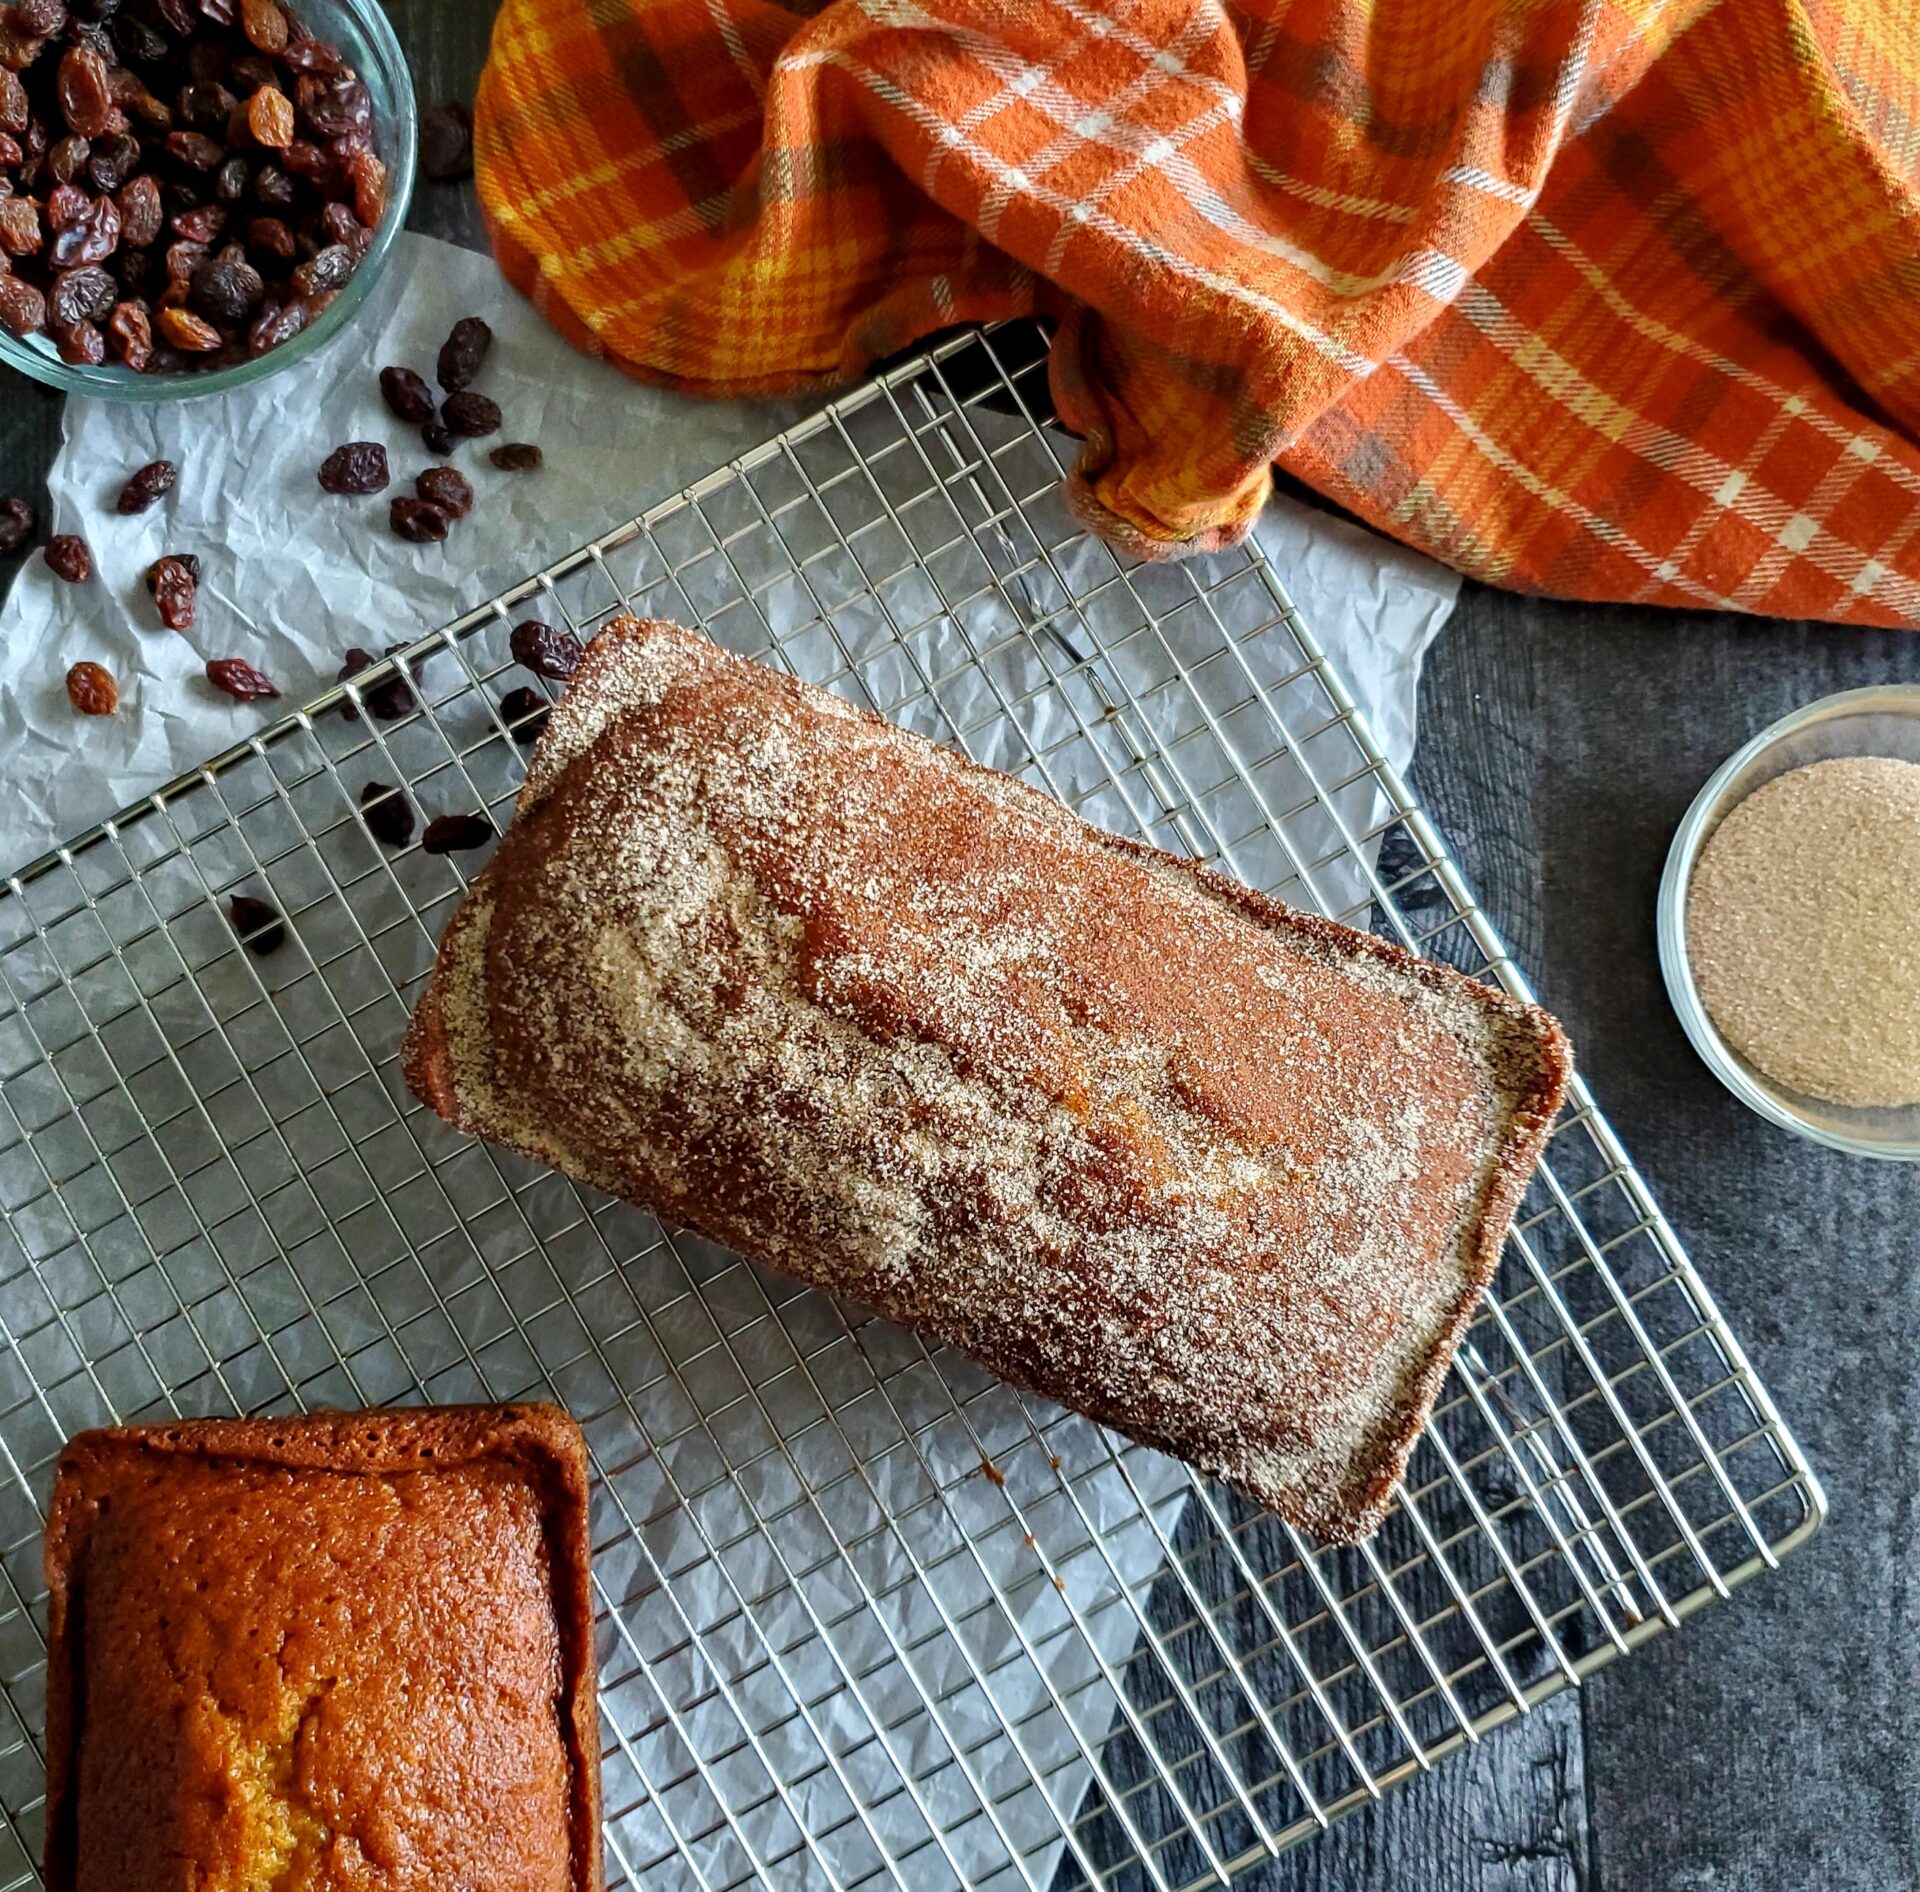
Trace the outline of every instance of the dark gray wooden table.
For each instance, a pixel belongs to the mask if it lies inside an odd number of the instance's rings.
[[[1569,1024],[1586,1072],[1826,1482],[1833,1510],[1826,1532],[1783,1566],[1624,1662],[1243,1883],[1239,1892],[1614,1892],[1897,1892],[1920,1885],[1920,1398],[1920,1173],[1830,1155],[1764,1126],[1723,1092],[1693,1056],[1667,1006],[1654,954],[1654,893],[1671,833],[1700,782],[1750,732],[1811,697],[1879,680],[1920,680],[1920,640],[1901,635],[1523,599],[1469,586],[1427,669],[1415,783],[1542,996]],[[493,10],[470,0],[388,0],[426,98],[471,95]],[[59,399],[10,376],[0,383],[0,492],[38,492],[58,438]],[[421,184],[414,226],[477,245],[483,240],[470,186]]]

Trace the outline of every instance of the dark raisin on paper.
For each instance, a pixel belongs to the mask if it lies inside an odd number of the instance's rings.
[[[363,496],[381,492],[391,482],[385,446],[375,442],[349,442],[333,451],[323,463],[318,474],[319,484],[330,494]]]
[[[522,472],[539,470],[545,461],[542,449],[536,444],[525,442],[512,442],[496,447],[488,454],[492,465],[501,471]]]
[[[402,789],[376,782],[370,782],[362,788],[360,799],[363,821],[373,837],[388,848],[403,848],[412,838],[416,823],[415,811]]]
[[[445,460],[456,450],[457,442],[451,431],[436,419],[426,423],[421,430],[423,444],[428,452],[438,460]]]
[[[173,489],[178,477],[178,466],[170,460],[160,459],[149,463],[137,470],[123,485],[116,501],[115,510],[122,515],[133,515],[146,511]]]
[[[209,682],[225,694],[238,701],[249,701],[265,698],[277,698],[281,693],[270,679],[246,661],[238,658],[208,660],[205,669]]]
[[[198,575],[198,560],[171,554],[158,559],[147,572],[145,582],[163,624],[168,629],[179,631],[191,629],[195,622]]]
[[[470,511],[474,502],[473,488],[463,475],[450,466],[434,466],[424,470],[416,477],[416,490],[420,498],[441,509],[454,519],[464,518]]]
[[[498,405],[489,398],[470,390],[462,390],[450,394],[442,405],[441,418],[446,428],[456,435],[471,438],[479,438],[498,432],[502,424],[502,414]]]
[[[440,349],[436,365],[437,378],[443,390],[451,395],[467,389],[479,371],[492,344],[493,334],[489,325],[481,318],[471,316],[458,320]]]
[[[500,701],[500,715],[513,741],[523,747],[532,745],[544,731],[550,718],[550,705],[535,690],[522,686],[506,693]]]
[[[400,366],[390,366],[380,370],[379,383],[383,399],[391,412],[402,421],[415,425],[431,420],[435,413],[435,399],[425,379],[412,369]]]
[[[267,902],[253,896],[237,895],[230,898],[229,916],[234,932],[248,951],[258,957],[265,957],[285,946],[287,935],[286,925],[277,909]]]
[[[390,526],[395,535],[411,543],[436,543],[446,540],[453,517],[441,507],[425,499],[403,495],[395,497],[390,503]]]
[[[63,534],[49,539],[43,555],[46,563],[56,576],[69,583],[84,583],[91,577],[93,569],[92,553],[85,540],[77,535]]]
[[[363,693],[363,700],[371,713],[379,720],[390,721],[405,716],[417,706],[417,699],[409,680],[397,668],[389,678]],[[372,651],[359,647],[349,649],[336,680],[344,682],[370,668],[380,660]],[[357,720],[358,710],[349,697],[340,704],[341,715],[350,722]],[[391,657],[405,646],[393,645],[384,654]]]
[[[538,676],[558,682],[570,678],[582,659],[583,651],[578,639],[571,630],[556,628],[538,620],[527,620],[515,626],[511,632],[510,647],[513,660]]]
[[[113,715],[117,709],[118,695],[117,684],[109,671],[96,662],[84,661],[71,666],[66,676],[65,687],[71,705],[80,714],[91,716]]]
[[[473,166],[471,114],[467,106],[458,100],[444,100],[431,105],[421,116],[419,146],[421,168],[426,177],[435,181],[456,181],[472,174]]]
[[[422,840],[423,852],[441,855],[478,848],[493,840],[496,832],[492,823],[485,814],[471,813],[439,816],[428,824]]]

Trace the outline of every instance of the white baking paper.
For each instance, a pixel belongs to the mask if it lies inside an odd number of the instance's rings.
[[[82,588],[59,583],[36,555],[22,567],[0,625],[0,870],[16,866],[110,814],[331,683],[348,646],[379,647],[417,637],[702,475],[795,418],[800,403],[703,405],[641,386],[564,346],[477,254],[409,236],[360,324],[318,357],[246,394],[150,409],[71,400],[52,482],[52,531],[81,533],[95,550],[96,576]],[[842,1521],[845,1537],[909,1562],[866,1576],[879,1596],[934,1596],[957,1634],[988,1639],[966,1659],[993,1680],[993,1698],[961,1706],[1018,1732],[963,1749],[988,1805],[1002,1782],[1030,1781],[952,1842],[969,1880],[1011,1853],[1043,1884],[1121,1703],[1086,1651],[1112,1670],[1138,1636],[1136,1605],[1163,1570],[1189,1483],[1174,1462],[1132,1451],[1126,1483],[1093,1429],[1075,1420],[1049,1433],[1050,1466],[1015,1395],[974,1390],[965,1436],[941,1420],[915,1449],[954,1459],[933,1469],[944,1509],[916,1512],[916,1537],[949,1520],[979,1551],[953,1558],[930,1539],[920,1573],[882,1514]],[[1451,610],[1458,580],[1424,558],[1284,500],[1260,524],[1260,541],[1396,763],[1410,759],[1421,656]],[[538,441],[547,461],[537,475],[499,474],[473,446],[458,454],[479,499],[445,546],[411,547],[387,530],[388,502],[428,460],[415,431],[390,417],[376,390],[378,367],[406,363],[428,376],[447,328],[462,314],[485,315],[497,338],[480,383],[506,410],[505,438]],[[638,1594],[671,1567],[673,1600],[625,1627],[644,1646],[661,1624],[729,1618],[720,1557],[686,1511],[652,1495],[646,1541],[602,1531],[598,1578],[610,1600]],[[609,1760],[609,1837],[617,1858],[634,1862],[726,1839],[698,1807],[680,1825],[643,1770],[657,1706],[613,1690],[606,1707],[626,1738]],[[900,1729],[898,1762],[915,1779],[937,1771],[943,1740],[916,1708],[926,1680],[889,1658],[896,1632],[877,1609],[849,1624],[834,1607],[840,1660],[862,1683],[869,1725]],[[837,1814],[832,1796],[856,1790],[911,1819],[910,1798],[865,1773],[879,1751],[856,1724],[837,1741],[851,1757],[833,1772],[797,1765],[794,1812],[833,1846],[860,1842],[861,1826]],[[195,554],[203,565],[198,625],[184,636],[159,629],[141,575],[165,551]],[[351,438],[385,442],[395,478],[388,495],[346,499],[322,493],[314,475],[325,454]],[[690,1682],[679,1729],[695,1745],[737,1751],[734,1697]],[[81,720],[63,694],[66,667],[83,657],[103,662],[122,682],[116,718]],[[209,689],[204,660],[243,655],[279,682],[282,702],[236,706]],[[121,519],[112,502],[128,473],[159,456],[180,464],[178,489],[148,515]],[[796,1689],[840,1715],[835,1658],[817,1638],[788,1652]],[[1024,1598],[1018,1623],[976,1613],[976,1586],[987,1567],[1002,1592]],[[903,1462],[890,1451],[872,1466],[879,1508]],[[866,1329],[862,1359],[906,1339],[886,1329]],[[1000,1466],[997,1482],[966,1476],[986,1450]],[[886,1383],[902,1398],[914,1383],[910,1358]],[[998,1513],[1019,1496],[1027,1534]],[[771,1543],[750,1531],[726,1560]],[[766,1793],[743,1785],[739,1805],[765,1804]],[[710,1512],[733,1487],[723,1483],[701,1503]],[[744,1579],[756,1595],[779,1571]],[[1181,731],[1144,730],[1165,745]]]

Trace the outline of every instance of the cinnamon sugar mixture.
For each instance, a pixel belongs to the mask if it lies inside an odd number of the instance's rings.
[[[1015,1380],[1223,1476],[1313,1531],[1348,1538],[1376,1524],[1496,1249],[1565,1077],[1564,1042],[1545,1016],[1362,936],[1280,909],[1230,882],[1093,830],[1046,797],[672,627],[622,622],[598,639],[536,753],[515,827],[452,926],[408,1047],[414,1087],[457,1122],[919,1328]]]

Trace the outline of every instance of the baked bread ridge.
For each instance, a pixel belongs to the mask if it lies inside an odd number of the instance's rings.
[[[474,1694],[447,1704],[462,1737],[439,1750],[456,1766],[486,1767],[506,1745],[483,1719],[490,1705],[501,1713],[519,1659],[551,1642],[553,1680],[533,1693],[552,1715],[552,1752],[565,1771],[557,1848],[550,1833],[499,1834],[524,1808],[501,1782],[484,1847],[502,1862],[499,1876],[461,1876],[472,1892],[599,1892],[600,1782],[586,1447],[578,1424],[558,1406],[528,1403],[153,1423],[77,1434],[60,1453],[42,1553],[49,1593],[46,1882],[51,1892],[94,1892],[102,1877],[84,1872],[78,1825],[84,1814],[82,1741],[115,1737],[88,1714],[89,1565],[102,1519],[185,1518],[198,1565],[187,1613],[204,1622],[152,1621],[140,1660],[170,1665],[143,1702],[143,1739],[170,1737],[206,1774],[208,1726],[225,1742],[211,1763],[221,1781],[205,1835],[215,1859],[168,1852],[150,1829],[129,1839],[152,1877],[113,1875],[115,1892],[149,1884],[217,1891],[247,1884],[251,1856],[234,1840],[234,1808],[273,1801],[297,1810],[305,1785],[290,1784],[297,1751],[397,1852],[385,1865],[404,1883],[422,1831],[447,1830],[448,1811],[428,1801],[392,1818],[392,1768],[419,1762],[404,1739],[361,1762],[344,1730],[307,1722],[351,1673],[315,1686],[291,1735],[248,1723],[260,1643],[278,1633],[280,1681],[291,1681],[290,1646],[350,1669],[353,1649],[380,1629],[417,1652],[433,1627],[418,1617],[381,1622],[382,1609],[418,1605],[392,1581],[388,1561],[335,1565],[339,1577],[294,1620],[264,1621],[256,1602],[275,1585],[254,1567],[272,1541],[251,1544],[234,1523],[257,1500],[307,1521],[351,1504],[356,1480],[388,1488],[405,1537],[422,1516],[441,1539],[456,1539],[475,1520],[493,1532],[487,1564],[444,1570],[448,1596],[506,1580],[501,1562],[539,1571],[552,1636],[525,1622],[524,1649],[482,1624],[457,1657]],[[294,1858],[301,1812],[238,1815],[251,1840],[266,1832]],[[116,1566],[141,1565],[163,1599],[170,1573],[148,1539],[115,1547]],[[302,1885],[387,1883],[365,1834],[354,1831],[364,1853],[350,1881],[321,1866]],[[161,1792],[185,1770],[148,1756],[119,1757]],[[176,1659],[182,1648],[200,1647],[219,1682],[201,1691]],[[455,1510],[436,1519],[433,1494],[462,1484]],[[326,1643],[342,1612],[360,1634]],[[483,1774],[468,1783],[484,1799],[496,1785]],[[266,1768],[279,1735],[279,1775]],[[422,1573],[427,1588],[440,1587],[438,1568]],[[525,1864],[550,1859],[551,1873]]]
[[[623,619],[596,637],[535,751],[514,826],[449,927],[405,1045],[409,1084],[448,1120],[954,1345],[1005,1377],[1221,1476],[1326,1541],[1350,1541],[1376,1528],[1498,1251],[1571,1072],[1565,1039],[1545,1013],[1381,940],[1287,908],[1212,871],[1096,829],[1037,791],[672,625]],[[981,1171],[1038,1149],[1047,1174],[1009,1202]],[[739,1035],[730,1007],[773,1030],[773,1048]],[[1108,1069],[1167,1053],[1140,1084]],[[877,1254],[890,1214],[907,1234]],[[1076,1097],[1074,1072],[1107,1091]]]

